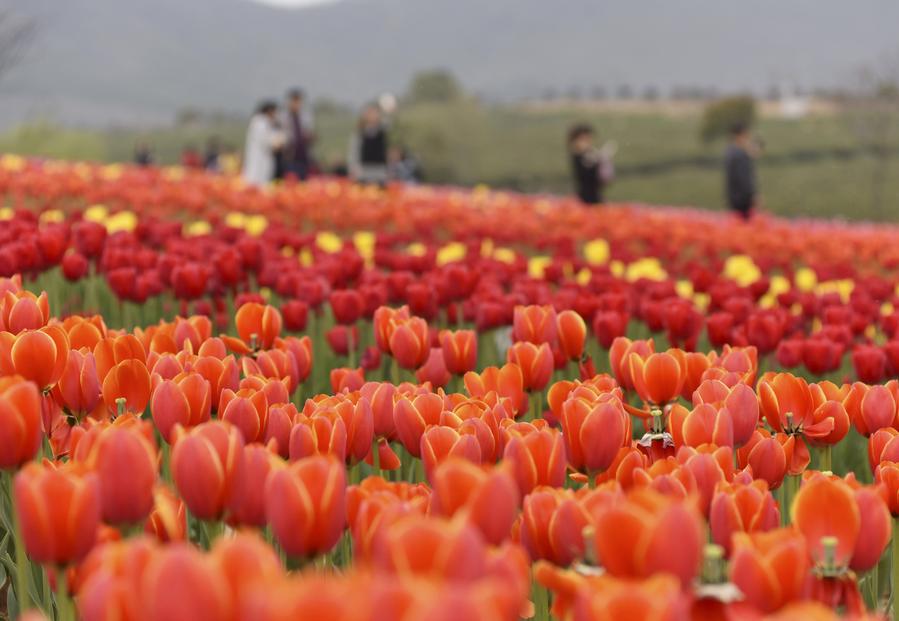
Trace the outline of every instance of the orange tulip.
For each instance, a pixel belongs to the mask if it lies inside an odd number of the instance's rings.
[[[171,461],[172,475],[178,492],[194,516],[204,520],[216,520],[220,518],[231,496],[235,473],[243,457],[244,440],[238,429],[224,422],[210,421],[199,425],[188,431],[176,430]]]
[[[379,437],[392,439],[395,435],[396,431],[394,420],[394,397],[397,391],[395,386],[388,382],[367,382],[360,390],[362,397],[368,400],[372,409],[374,430],[374,434]]]
[[[461,516],[478,529],[490,545],[498,545],[508,537],[518,511],[520,496],[514,479],[508,469],[496,467],[486,470],[464,459],[450,457],[440,464],[432,472],[433,498],[431,508],[432,513],[446,517]]]
[[[145,570],[141,581],[140,600],[141,619],[148,621],[188,621],[196,619],[204,619],[210,621],[227,621],[234,618],[233,597],[223,574],[212,559],[186,544],[179,544],[167,546],[154,555]]]
[[[693,394],[704,381],[703,377],[706,371],[711,366],[711,360],[707,354],[698,352],[684,352],[682,359],[685,380],[682,388],[681,395],[685,400],[689,401],[693,399]]]
[[[546,427],[537,429],[531,425],[534,430],[524,433],[510,433],[505,445],[503,459],[511,464],[521,495],[529,494],[536,486],[562,487],[565,481],[566,459],[563,437],[558,430]]]
[[[34,562],[61,566],[81,560],[92,549],[100,523],[100,492],[97,476],[75,465],[57,466],[32,463],[23,468],[15,477],[13,487],[16,513],[28,555]]]
[[[346,491],[346,472],[343,464],[332,458],[321,456],[304,458],[286,468],[274,470],[269,476],[265,485],[265,511],[274,536],[289,557],[306,558],[330,551],[341,537],[346,521],[345,497]]]
[[[408,452],[415,457],[421,457],[421,439],[427,426],[439,424],[444,408],[443,400],[437,395],[430,393],[418,395],[413,398],[403,397],[397,398],[394,408],[394,420],[398,438]]]
[[[513,344],[507,352],[507,362],[515,364],[521,369],[524,389],[530,391],[542,391],[550,381],[554,367],[554,360],[551,348],[546,342],[539,345],[524,341],[520,341]]]
[[[311,418],[301,414],[297,419],[290,432],[288,453],[290,461],[295,461],[316,455],[330,455],[342,462],[346,461],[347,433],[346,426],[342,418],[333,412],[324,412]]]
[[[8,357],[12,367],[7,373],[15,373],[33,382],[44,391],[57,383],[62,375],[68,360],[69,345],[66,333],[59,324],[34,330],[23,331],[6,343],[11,345]],[[0,349],[5,346],[0,342]]]
[[[151,414],[156,427],[165,441],[171,445],[173,428],[177,425],[189,429],[209,420],[211,409],[211,394],[209,382],[201,375],[195,372],[180,373],[171,380],[163,380],[154,387],[150,403]]]
[[[154,507],[146,522],[144,529],[145,533],[154,537],[163,543],[178,541],[184,541],[187,537],[187,519],[185,505],[169,486],[158,484],[154,491]]]
[[[741,468],[751,466],[753,474],[756,478],[764,480],[772,490],[778,488],[791,467],[795,450],[795,437],[782,434],[777,434],[773,436],[763,428],[755,432],[747,444],[737,451],[738,461]]]
[[[105,323],[100,315],[96,315],[89,317],[85,317],[73,315],[63,320],[62,324],[68,335],[71,349],[78,350],[85,348],[92,351],[99,342],[107,336],[107,328]]]
[[[0,297],[0,330],[17,334],[25,330],[36,330],[45,326],[50,318],[48,298],[46,292],[41,292],[40,296],[36,296],[28,290],[15,293],[6,290]]]
[[[780,373],[760,380],[758,389],[762,412],[768,422],[775,431],[796,434],[800,433],[811,438],[827,441],[831,438],[838,424],[848,430],[848,416],[841,405],[834,406],[832,401],[816,404],[812,391],[805,380],[787,373]]]
[[[893,517],[899,517],[899,463],[891,462],[882,462],[876,468],[874,474],[875,481],[880,487],[882,495],[886,501],[889,511]]]
[[[562,431],[569,463],[573,469],[591,474],[604,471],[612,464],[619,450],[630,443],[631,437],[630,417],[625,413],[620,400],[616,397],[609,395],[598,403],[591,403],[581,399],[569,399],[563,407],[562,421]]]
[[[136,426],[113,425],[101,431],[91,446],[85,462],[91,470],[97,474],[100,486],[101,514],[103,520],[110,524],[132,524],[143,521],[151,512],[154,502],[154,488],[157,477],[157,459],[156,448]]]
[[[228,505],[229,522],[233,524],[264,528],[266,523],[264,490],[267,479],[270,473],[277,469],[284,467],[284,462],[267,447],[257,444],[252,444],[244,447],[243,456],[238,465],[234,474],[233,492]]]
[[[35,385],[19,376],[0,377],[0,469],[9,470],[16,469],[34,458],[40,447],[42,436],[41,405],[40,395]]]
[[[376,476],[369,476],[358,485],[348,487],[346,496],[348,525],[353,537],[354,549],[354,559],[367,560],[371,558],[374,540],[380,535],[382,527],[387,527],[402,516],[412,513],[423,515],[427,513],[432,495],[430,490],[423,484],[414,485],[404,482],[393,483]]]
[[[521,543],[528,552],[532,560],[544,559],[560,566],[566,566],[585,555],[584,528],[592,523],[591,517],[582,505],[578,503],[572,490],[540,487],[524,497],[519,535]]]
[[[687,446],[696,447],[706,444],[714,444],[718,446],[733,446],[733,421],[729,412],[726,408],[718,410],[713,405],[701,404],[689,412],[684,419],[681,433],[684,442]]]
[[[858,507],[861,520],[859,532],[859,538],[849,565],[850,569],[857,572],[865,572],[874,567],[879,561],[891,538],[893,525],[889,509],[882,495],[881,491],[873,487],[861,487],[854,489],[855,501]]]
[[[196,359],[192,365],[190,370],[200,374],[209,382],[211,409],[215,411],[219,411],[219,402],[221,394],[226,388],[235,391],[239,389],[240,369],[234,357],[229,355],[222,359],[211,356],[202,356]]]
[[[255,359],[244,357],[242,361],[244,376],[252,376],[281,381],[286,389],[287,396],[284,400],[286,401],[298,385],[299,374],[295,358],[290,352],[275,349],[257,352]]]
[[[101,387],[94,358],[92,353],[82,353],[73,349],[69,351],[67,363],[54,391],[58,402],[66,408],[79,419],[95,410],[100,401],[101,395]]]
[[[644,359],[638,354],[634,353],[630,354],[627,361],[634,384],[634,388],[644,402],[656,405],[663,405],[677,398],[681,391],[685,380],[684,370],[678,357],[670,352],[652,353]]]
[[[442,519],[409,514],[394,521],[389,528],[384,529],[375,541],[372,562],[375,569],[387,575],[396,575],[402,578],[426,578],[437,581],[458,582],[470,581],[482,577],[486,569],[486,546],[483,539],[475,528],[463,521],[447,521]]]
[[[780,512],[765,481],[758,479],[746,484],[735,483],[731,485],[720,485],[711,502],[709,519],[712,541],[723,547],[729,556],[732,549],[732,538],[734,533],[741,532],[751,533],[771,530],[779,526]]]
[[[401,368],[412,370],[418,369],[427,361],[430,350],[430,337],[427,322],[419,317],[411,317],[396,324],[390,336],[389,343],[390,353]]]
[[[149,373],[144,363],[135,359],[127,359],[115,365],[104,378],[102,385],[103,399],[108,410],[112,413],[121,413],[121,407],[118,400],[124,398],[124,410],[140,414],[144,412],[149,402],[151,385]]]
[[[38,296],[29,291],[23,290],[16,291],[4,290],[0,296],[0,329],[16,334],[27,329],[38,329],[46,325],[50,317],[47,293],[43,292]]]
[[[758,425],[759,419],[759,403],[757,395],[750,387],[742,383],[738,383],[733,386],[729,386],[718,380],[705,380],[698,386],[692,397],[694,405],[705,404],[714,405],[718,408],[726,408],[732,420],[733,428],[734,446],[742,446],[747,443]]]
[[[415,373],[416,380],[421,384],[429,383],[433,389],[446,387],[452,378],[451,374],[446,368],[443,354],[440,348],[431,348],[428,359],[423,366],[418,369]]]
[[[293,356],[295,362],[297,374],[293,382],[294,388],[299,384],[303,382],[309,377],[313,364],[313,352],[311,339],[307,336],[299,338],[291,336],[284,338],[279,338],[275,340],[275,347],[283,350],[289,353]]]
[[[899,422],[899,402],[897,402],[899,382],[892,380],[884,386],[878,385],[869,387],[859,382],[853,385],[850,394],[846,397],[845,404],[847,410],[857,431],[867,437],[884,428],[895,428]]]
[[[688,618],[688,599],[682,592],[676,580],[669,576],[660,575],[652,577],[642,582],[636,582],[605,577],[589,583],[590,587],[583,590],[574,607],[571,621],[615,621],[619,619],[630,619],[636,621],[669,621]]]
[[[446,368],[452,375],[461,375],[474,370],[477,364],[478,349],[476,333],[472,330],[459,330],[455,331],[441,330],[439,336],[441,350]]]
[[[632,341],[625,337],[617,337],[613,342],[609,351],[610,364],[616,381],[626,390],[632,390],[635,386],[630,367],[630,355],[634,353],[645,359],[654,352],[654,345],[652,340],[638,340]]]
[[[541,306],[535,305],[523,306],[519,305],[513,309],[513,321],[512,340],[526,342],[536,345],[547,344],[552,345],[556,340],[556,314],[553,306]]]
[[[277,404],[269,407],[264,443],[270,447],[274,441],[273,450],[283,458],[287,458],[289,454],[289,440],[291,431],[299,416],[296,407],[292,404]]]
[[[142,343],[133,335],[126,334],[115,337],[106,337],[95,345],[93,352],[97,368],[98,376],[102,379],[106,377],[110,370],[118,364],[126,360],[136,360],[145,364],[147,359],[146,351]]]
[[[330,370],[330,381],[333,393],[337,393],[359,390],[365,382],[363,368],[359,367],[354,369],[346,368],[335,368]]]
[[[847,567],[852,557],[859,539],[861,524],[861,516],[852,488],[842,480],[818,475],[806,480],[795,497],[791,509],[791,521],[799,532],[805,536],[810,555],[815,565],[829,569]],[[833,548],[828,547],[827,540],[832,540],[835,544]]]
[[[390,341],[394,330],[397,324],[409,319],[410,315],[408,306],[403,306],[397,309],[382,306],[375,310],[373,317],[373,322],[376,344],[381,351],[388,354],[391,352]]]
[[[242,388],[236,392],[226,389],[222,391],[219,405],[220,413],[220,419],[233,425],[240,431],[246,443],[260,442],[264,439],[267,420],[268,402],[265,392],[246,388]]]
[[[586,340],[587,326],[581,315],[572,310],[566,310],[559,312],[556,318],[558,340],[561,351],[568,360],[579,360],[583,354]]]
[[[476,437],[471,434],[464,434],[450,427],[438,425],[432,425],[427,428],[421,437],[421,459],[426,477],[431,482],[436,467],[444,461],[453,457],[462,458],[476,464],[480,464],[483,459],[481,448]]]
[[[730,567],[731,580],[743,593],[747,602],[762,612],[771,613],[800,598],[809,572],[809,562],[805,539],[792,528],[783,528],[766,532],[746,533],[738,532],[733,535],[733,548]]]
[[[517,364],[507,364],[501,367],[487,367],[479,374],[475,372],[469,372],[464,375],[464,383],[468,394],[472,397],[482,399],[492,392],[499,396],[509,399],[516,414],[522,414],[525,403],[524,382],[522,369]]]
[[[595,513],[595,552],[608,573],[616,577],[633,578],[644,578],[656,573],[674,574],[686,588],[699,572],[705,538],[701,516],[690,503],[672,499],[648,489],[637,489],[629,493],[626,502],[608,504]]]
[[[254,349],[258,348],[267,349],[273,345],[275,339],[280,336],[282,325],[282,318],[279,310],[272,306],[251,302],[242,305],[235,315],[235,323],[240,338]]]
[[[234,603],[233,607],[235,611],[243,609],[251,595],[253,587],[256,583],[262,582],[268,584],[283,577],[284,573],[280,560],[274,550],[259,535],[248,532],[239,532],[236,536],[218,539],[211,553],[212,560],[222,573],[227,581]]]

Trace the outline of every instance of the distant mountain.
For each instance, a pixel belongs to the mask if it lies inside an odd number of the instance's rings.
[[[899,3],[894,0],[591,0],[351,0],[301,9],[284,9],[243,0],[0,0],[0,6],[36,19],[40,32],[25,61],[0,83],[0,127],[30,117],[47,116],[70,123],[150,123],[170,120],[176,110],[189,106],[246,113],[260,96],[280,96],[289,85],[303,85],[313,97],[326,96],[356,104],[384,90],[401,91],[416,70],[437,67],[451,68],[468,89],[490,98],[505,99],[537,95],[549,89],[604,86],[612,92],[625,83],[639,92],[650,85],[665,91],[676,85],[716,86],[723,90],[750,88],[760,91],[773,84],[810,88],[850,83],[858,67],[899,50],[894,28],[899,22]]]

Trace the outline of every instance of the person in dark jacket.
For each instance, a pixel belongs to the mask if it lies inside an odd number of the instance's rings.
[[[376,104],[369,104],[364,108],[360,117],[357,130],[351,137],[348,154],[348,168],[351,177],[355,182],[384,185],[388,178],[388,154],[389,142],[387,130],[387,124],[384,120],[380,107]]]
[[[615,147],[611,145],[602,149],[597,149],[594,144],[595,132],[590,125],[582,123],[574,126],[570,129],[568,137],[568,144],[576,193],[582,202],[589,205],[603,203],[603,190],[612,180],[614,176],[613,167],[609,151]]]
[[[725,164],[726,196],[728,207],[743,219],[749,219],[758,204],[754,157],[757,151],[748,128],[745,124],[736,124],[731,130],[731,138],[725,153]]]
[[[288,136],[288,141],[284,149],[284,164],[285,172],[292,174],[300,180],[305,180],[309,176],[311,165],[310,147],[315,138],[312,132],[312,117],[304,104],[305,99],[303,91],[299,89],[293,89],[288,92],[285,128]]]

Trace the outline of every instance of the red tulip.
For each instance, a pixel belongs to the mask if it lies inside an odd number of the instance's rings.
[[[336,322],[341,325],[348,326],[352,326],[359,320],[363,312],[364,304],[361,294],[356,289],[347,289],[345,290],[333,291],[330,295],[329,302]]]
[[[233,425],[240,431],[246,443],[260,442],[264,439],[268,413],[268,401],[265,392],[246,388],[242,388],[236,392],[226,389],[222,391],[219,407],[220,411],[220,419]]]

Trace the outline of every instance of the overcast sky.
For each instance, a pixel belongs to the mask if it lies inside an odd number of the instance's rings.
[[[285,7],[299,7],[323,4],[333,2],[338,0],[253,0],[259,3]]]

